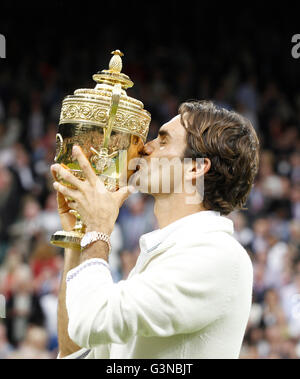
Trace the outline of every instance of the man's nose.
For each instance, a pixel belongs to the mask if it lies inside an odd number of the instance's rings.
[[[153,152],[152,141],[150,141],[145,144],[141,153],[143,155],[149,155]]]

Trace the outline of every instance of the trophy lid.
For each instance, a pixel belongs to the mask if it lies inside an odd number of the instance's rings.
[[[116,50],[111,52],[113,55],[109,63],[109,70],[103,70],[93,75],[93,80],[99,83],[106,83],[112,85],[119,83],[123,89],[131,88],[134,84],[126,74],[121,73],[122,67],[122,61],[121,56],[125,55],[119,50]]]
[[[76,123],[93,124],[105,128],[107,127],[112,98],[112,92],[115,85],[121,86],[121,94],[114,124],[112,129],[122,131],[139,136],[145,142],[148,133],[151,117],[150,113],[145,110],[142,102],[127,95],[126,90],[134,85],[130,78],[122,72],[122,58],[123,54],[119,49],[112,52],[113,56],[110,60],[108,70],[103,70],[93,75],[93,80],[97,83],[94,89],[78,89],[74,91],[74,95],[67,96],[63,101],[59,124]]]

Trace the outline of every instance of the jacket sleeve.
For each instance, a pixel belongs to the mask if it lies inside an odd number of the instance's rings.
[[[225,260],[217,256],[218,251],[209,246],[203,247],[189,247],[183,251],[176,249],[154,258],[148,265],[146,270],[118,283],[113,283],[107,263],[100,259],[90,259],[68,273],[67,282],[66,302],[69,319],[68,331],[71,339],[81,347],[92,348],[101,344],[118,343],[125,343],[134,335],[167,337],[175,334],[190,333],[201,329],[222,317],[230,303],[230,298],[234,291],[234,280],[237,269],[232,261]]]

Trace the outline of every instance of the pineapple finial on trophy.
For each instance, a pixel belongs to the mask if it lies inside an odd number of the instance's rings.
[[[93,75],[93,79],[99,84],[96,86],[96,90],[100,88],[102,83],[113,85],[117,83],[121,84],[122,89],[126,90],[127,88],[131,88],[134,84],[126,74],[121,73],[122,67],[122,58],[121,58],[124,54],[119,50],[115,50],[110,53],[113,55],[109,63],[109,69],[100,71]]]
[[[120,73],[122,69],[122,61],[121,56],[125,56],[124,55],[120,50],[116,50],[111,52],[111,54],[113,54],[113,56],[110,61],[109,64],[109,70]]]

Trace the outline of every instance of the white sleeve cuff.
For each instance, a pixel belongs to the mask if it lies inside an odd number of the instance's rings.
[[[87,260],[68,272],[66,277],[66,281],[67,283],[69,282],[78,276],[80,273],[88,268],[99,267],[104,267],[109,270],[110,270],[109,264],[104,259],[98,258],[93,258],[88,260]]]

